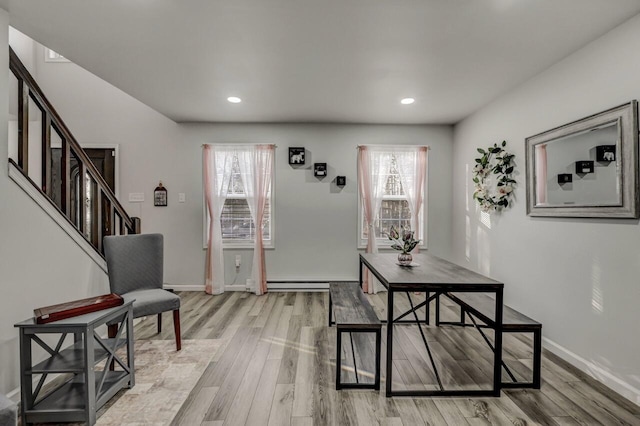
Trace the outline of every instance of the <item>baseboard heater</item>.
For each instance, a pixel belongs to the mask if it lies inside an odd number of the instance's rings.
[[[267,281],[268,290],[271,291],[328,291],[329,287],[329,281]]]

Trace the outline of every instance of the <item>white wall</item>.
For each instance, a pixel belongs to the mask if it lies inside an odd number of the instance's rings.
[[[268,280],[307,280],[354,279],[358,278],[357,243],[357,206],[358,202],[356,164],[357,144],[425,144],[431,147],[429,154],[428,247],[434,254],[449,256],[451,185],[449,178],[451,157],[451,126],[397,126],[310,124],[186,124],[181,126],[186,163],[179,167],[192,171],[188,188],[192,202],[188,214],[196,219],[202,210],[201,194],[201,145],[205,143],[254,142],[276,143],[275,200],[275,250],[267,250],[266,257]],[[293,168],[288,163],[288,146],[305,146],[307,154],[304,168]],[[232,256],[226,256],[227,283],[234,282],[243,284],[247,275],[235,276]],[[314,177],[312,167],[314,162],[328,162],[328,176],[321,180]],[[189,224],[188,231],[194,242],[202,242],[202,226],[196,221]],[[191,242],[185,249],[184,256],[198,256],[198,247]],[[347,183],[343,190],[336,186],[334,180],[337,175],[346,175]],[[192,273],[184,278],[201,283],[202,275]],[[233,254],[239,253],[250,260],[251,251],[233,250]],[[205,267],[202,259],[199,268]]]
[[[356,145],[361,144],[430,144],[428,245],[432,252],[447,257],[450,251],[451,199],[450,167],[452,152],[452,126],[325,125],[303,124],[177,124],[73,63],[45,63],[43,47],[35,43],[36,54],[24,53],[33,59],[36,80],[79,142],[95,144],[120,144],[120,200],[131,215],[141,217],[143,233],[159,232],[165,235],[165,282],[170,285],[203,286],[204,275],[202,175],[201,145],[207,143],[254,143],[267,142],[277,144],[275,183],[275,249],[266,251],[268,280],[306,280],[357,279],[357,233]],[[250,273],[252,250],[228,250],[225,257],[227,285],[244,284]],[[309,152],[306,169],[294,169],[288,165],[288,146],[304,146]],[[152,192],[161,179],[169,195],[168,207],[153,207]],[[328,162],[329,176],[322,180],[316,179],[308,167],[314,162]],[[127,203],[130,192],[145,192],[145,203]],[[346,175],[348,184],[341,190],[332,182],[336,175]],[[233,261],[236,254],[242,255],[242,266],[237,272]],[[187,203],[177,203],[179,192],[185,192]]]
[[[548,346],[636,402],[640,404],[640,340],[637,333],[638,309],[640,302],[640,227],[637,220],[534,218],[526,217],[524,138],[640,97],[640,57],[636,54],[640,49],[640,15],[629,21],[482,109],[456,126],[454,131],[453,194],[453,259],[458,262],[504,282],[506,303],[542,322]],[[508,140],[508,148],[516,154],[518,181],[515,206],[503,214],[486,217],[473,204],[470,172],[477,149],[504,139]]]
[[[18,334],[13,324],[33,316],[33,308],[104,293],[109,289],[106,275],[58,225],[8,177],[6,162],[8,154],[8,102],[0,102],[0,157],[3,161],[0,173],[0,288],[2,292],[0,298],[0,393],[6,393],[18,386],[19,357]],[[0,99],[8,99],[9,62],[8,55],[8,14],[0,8],[0,45],[6,47],[0,50]]]

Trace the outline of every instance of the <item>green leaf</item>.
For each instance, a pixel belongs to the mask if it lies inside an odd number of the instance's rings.
[[[502,143],[502,147],[505,147],[506,145],[506,141],[503,141]]]
[[[480,148],[477,148],[477,151],[482,154],[486,154],[485,153],[484,149]]]
[[[509,167],[505,170],[505,174],[511,174],[513,172],[514,168],[512,165],[511,167]]]
[[[481,163],[481,159],[477,158],[476,157],[475,162],[480,164]]]

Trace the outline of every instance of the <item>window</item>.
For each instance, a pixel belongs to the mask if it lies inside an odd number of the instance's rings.
[[[252,220],[245,190],[239,164],[238,157],[234,156],[232,162],[231,175],[227,192],[227,197],[222,212],[221,216],[222,238],[224,243],[231,243],[253,242],[255,237],[255,228]],[[265,246],[271,246],[271,188],[269,188],[269,197],[267,201],[264,214],[263,239]]]
[[[222,181],[227,187],[225,200],[220,219],[222,235],[223,247],[228,248],[252,248],[255,241],[255,227],[251,215],[243,178],[246,179],[241,170],[240,163],[237,152],[232,152],[229,157],[231,165],[228,169],[228,176],[223,176]],[[263,242],[265,247],[269,248],[273,247],[272,230],[272,215],[273,195],[270,184],[263,219]],[[203,247],[207,249],[208,237],[208,231],[210,224],[210,217],[205,200],[204,207],[205,222],[204,226]]]
[[[421,247],[425,246],[425,234],[426,225],[424,219],[425,202],[424,189],[424,183],[413,189],[424,192],[420,197],[410,197],[405,190],[406,185],[412,185],[421,178],[424,182],[426,171],[419,177],[416,169],[420,163],[417,161],[416,148],[412,148],[405,152],[400,149],[392,148],[388,151],[384,151],[379,148],[371,150],[370,172],[374,187],[378,187],[379,207],[376,213],[372,228],[367,227],[361,197],[359,201],[359,248],[366,247],[369,234],[372,230],[375,234],[377,247],[387,247],[392,244],[387,235],[393,225],[397,228],[408,227],[417,231],[416,238],[422,240]],[[411,201],[419,203],[419,214],[414,219],[418,225],[413,227]],[[402,161],[402,167],[398,164]]]
[[[45,54],[45,62],[70,62],[68,59],[54,51],[48,48],[44,48]]]

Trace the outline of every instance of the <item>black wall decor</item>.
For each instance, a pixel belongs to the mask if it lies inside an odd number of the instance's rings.
[[[154,193],[154,206],[167,206],[167,190],[163,185],[161,181],[160,180],[158,187],[155,188]]]
[[[303,147],[290,147],[289,150],[289,164],[292,165],[304,165],[305,163],[305,148]]]
[[[576,161],[576,174],[582,174],[593,173],[594,171],[594,161]]]
[[[572,174],[558,174],[557,177],[558,184],[572,183]]]
[[[317,177],[326,177],[327,175],[327,163],[314,163],[314,176]]]
[[[615,161],[616,145],[601,145],[596,147],[596,160],[600,162]]]
[[[345,186],[346,184],[346,177],[344,176],[337,176],[336,179],[336,185],[339,186]]]

